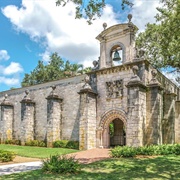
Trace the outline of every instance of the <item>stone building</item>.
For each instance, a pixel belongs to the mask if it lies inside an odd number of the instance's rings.
[[[129,22],[125,24],[120,24],[107,28],[105,23],[103,24],[104,30],[96,37],[100,42],[100,56],[99,61],[93,61],[94,66],[93,71],[85,75],[81,75],[19,89],[11,90],[0,93],[0,138],[1,142],[12,139],[21,140],[22,145],[29,140],[46,140],[48,148],[52,146],[53,141],[63,139],[79,141],[80,149],[89,149],[98,147],[105,148],[118,145],[139,146],[154,144],[173,143],[180,143],[180,112],[180,89],[149,63],[144,56],[144,50],[136,50],[134,36],[138,29],[131,21],[131,15],[128,15]]]

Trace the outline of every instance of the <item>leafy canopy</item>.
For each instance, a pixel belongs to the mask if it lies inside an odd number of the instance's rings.
[[[83,17],[87,18],[87,20],[88,24],[92,24],[92,21],[96,19],[96,17],[100,17],[102,13],[102,11],[105,6],[106,5],[105,0],[57,0],[56,3],[57,6],[61,6],[60,5],[64,6],[69,2],[73,2],[76,6],[76,14],[75,18],[78,19],[82,18]],[[129,0],[119,0],[121,3],[122,9],[124,9],[126,5],[133,6],[133,3]]]
[[[158,12],[159,13],[155,16],[157,23],[151,24],[149,23],[147,24],[145,32],[139,34],[136,40],[136,43],[139,48],[144,48],[146,51],[146,55],[147,57],[153,65],[157,68],[169,68],[169,67],[173,68],[173,69],[172,73],[176,71],[179,75],[180,71],[180,27],[179,29],[180,23],[180,0],[162,0],[160,1],[164,4],[162,8],[157,8]],[[176,79],[180,84],[180,75]]]
[[[54,80],[56,80],[60,79],[64,77],[69,77],[75,75],[79,74],[77,73],[83,74],[81,73],[87,72],[91,70],[91,68],[87,68],[83,69],[83,65],[81,64],[72,64],[68,61],[64,62],[61,58],[57,53],[53,53],[50,57],[50,61],[49,64],[45,65],[44,65],[43,61],[38,61],[38,63],[34,70],[29,74],[25,74],[25,75],[21,83],[22,87],[39,84],[42,83]]]

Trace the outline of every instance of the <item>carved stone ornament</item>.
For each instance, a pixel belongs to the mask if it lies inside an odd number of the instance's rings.
[[[0,104],[0,105],[4,106],[2,105],[12,106],[12,102],[11,104],[8,99],[8,95],[6,94],[5,94],[3,102]]]
[[[56,87],[57,86],[53,85],[51,86],[52,90],[50,93],[51,96],[57,95],[55,92]]]
[[[123,81],[122,79],[120,80],[113,81],[107,82],[106,83],[106,90],[107,98],[118,98],[123,96]]]
[[[29,95],[29,90],[27,88],[25,91],[25,95],[21,102],[22,103],[30,103],[34,104],[34,103],[31,99]]]
[[[157,71],[158,70],[154,69],[151,71],[152,77],[152,79],[151,79],[149,84],[155,84],[160,85],[159,81],[157,79]]]
[[[133,81],[140,81],[140,79],[138,75],[139,67],[135,65],[135,66],[132,67],[132,70],[134,75],[132,76],[130,81],[132,82]]]
[[[87,89],[92,90],[91,86],[89,85],[90,81],[90,77],[89,76],[85,76],[84,80],[85,82],[85,83],[82,87],[83,89]]]
[[[29,94],[29,90],[27,88],[25,91],[25,95],[23,99],[26,100],[30,100]]]

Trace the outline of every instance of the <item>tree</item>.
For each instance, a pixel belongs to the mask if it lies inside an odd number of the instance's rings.
[[[105,0],[57,0],[56,3],[57,6],[61,6],[60,5],[64,6],[69,2],[73,2],[76,6],[76,14],[75,18],[79,19],[83,17],[83,16],[87,18],[87,20],[88,24],[92,24],[92,21],[96,19],[96,16],[99,17],[101,16],[103,8],[105,7]],[[126,5],[131,6],[132,8],[133,4],[131,1],[131,0],[119,0],[121,3],[122,9],[124,9]]]
[[[139,48],[144,48],[146,52],[147,57],[153,65],[157,68],[164,68],[169,67],[173,68],[173,72],[175,71],[180,73],[180,40],[180,27],[179,29],[180,21],[180,1],[178,0],[162,0],[160,1],[164,4],[162,8],[157,8],[158,12],[159,13],[155,16],[158,24],[147,24],[147,26],[145,32],[139,34],[137,38],[136,43]],[[177,78],[178,82],[179,78]]]
[[[44,65],[43,61],[38,61],[38,63],[34,70],[29,74],[25,74],[21,84],[22,86],[23,87],[38,84],[54,80],[56,80],[60,79],[64,77],[68,77],[76,75],[79,73],[83,74],[83,70],[89,69],[91,68],[87,68],[83,69],[83,65],[81,64],[72,64],[68,61],[64,62],[61,58],[57,53],[53,53],[50,57],[50,62],[46,65]]]

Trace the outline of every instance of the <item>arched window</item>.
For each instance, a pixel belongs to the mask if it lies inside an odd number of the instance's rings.
[[[116,45],[112,47],[111,50],[111,58],[112,66],[117,66],[122,64],[123,60],[123,49],[120,45]]]

